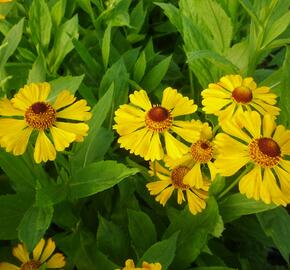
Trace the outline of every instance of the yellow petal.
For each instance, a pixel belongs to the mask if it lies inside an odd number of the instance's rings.
[[[56,246],[55,247],[55,243],[50,237],[47,241],[46,245],[44,249],[41,257],[40,260],[43,263],[44,262],[51,256],[54,251]]]
[[[200,163],[197,162],[193,167],[185,176],[183,180],[184,184],[188,184],[189,186],[194,187],[198,189],[202,187],[203,185],[203,179],[200,166]]]
[[[203,110],[204,111],[208,114],[216,114],[223,109],[228,105],[233,102],[231,99],[227,99],[211,97],[207,97],[202,100]]]
[[[171,196],[173,191],[174,191],[174,187],[170,186],[171,187],[168,187],[164,190],[156,197],[156,201],[161,202],[159,203],[163,205],[164,207],[166,203]]]
[[[239,123],[236,118],[235,121],[227,121],[223,123],[222,124],[222,129],[227,133],[248,143],[252,140],[243,130],[242,132],[242,127],[239,126]]]
[[[190,212],[194,215],[202,211],[206,206],[206,205],[205,201],[200,198],[196,195],[190,190],[186,190],[186,192],[188,203],[189,208]]]
[[[189,167],[192,167],[194,162],[190,153],[186,153],[186,154],[181,157],[182,158],[175,159],[168,157],[170,156],[165,156],[164,161],[166,165],[172,169],[177,166],[181,165]],[[190,150],[190,149],[191,148],[187,149]]]
[[[280,184],[282,193],[285,194],[290,200],[290,180],[289,182],[290,177],[290,173],[283,170],[277,166],[273,168],[274,169],[279,179]]]
[[[0,138],[2,137],[14,135],[20,132],[28,126],[26,122],[23,120],[8,118],[0,118]]]
[[[148,151],[144,158],[145,160],[149,160],[153,161],[156,160],[160,160],[162,159],[164,155],[163,148],[160,141],[159,135],[157,132],[153,132],[153,134]]]
[[[54,144],[57,151],[62,151],[67,147],[76,139],[76,135],[72,133],[65,131],[59,128],[53,127],[50,128],[51,136],[52,134]]]
[[[13,256],[17,258],[23,263],[25,263],[29,261],[29,254],[26,248],[23,244],[18,244],[17,246],[13,248],[12,252]]]
[[[273,93],[262,93],[264,94],[254,93],[257,91],[253,91],[253,99],[258,99],[271,105],[275,105],[276,104],[276,100],[277,96]]]
[[[125,266],[129,268],[132,267],[130,268],[135,268],[135,265],[133,260],[132,259],[128,259],[127,261],[126,259]]]
[[[160,173],[161,173],[165,175],[170,176],[171,174],[169,170],[162,166],[159,162],[155,161],[156,162],[150,162],[149,167],[150,165],[150,172],[149,170],[150,175],[154,176],[157,172]]]
[[[234,174],[241,168],[250,161],[249,157],[241,156],[230,157],[225,157],[219,156],[215,162],[214,163],[217,169],[218,173],[219,173],[223,176],[230,176]]]
[[[150,191],[150,195],[156,195],[158,194],[171,184],[171,181],[165,180],[161,181],[157,181],[146,184],[147,189]]]
[[[155,152],[149,153],[148,154],[148,150],[150,150],[151,139],[153,135],[153,131],[150,130],[149,129],[143,138],[135,148],[134,154],[139,155],[142,157],[147,158],[147,160],[153,160],[155,154],[156,154]],[[152,155],[152,159],[150,155],[150,153]]]
[[[23,111],[18,109],[14,107],[11,101],[6,98],[3,98],[0,102],[0,115],[3,116],[24,116],[24,112]]]
[[[275,116],[279,115],[280,111],[280,108],[276,107],[272,105],[270,105],[261,100],[257,99],[256,99],[251,102],[254,103],[255,103],[262,107],[266,112],[270,114]]]
[[[259,138],[261,135],[261,118],[259,114],[255,111],[250,112],[246,111],[248,112],[244,112],[244,115],[240,114],[240,116],[243,116],[242,120],[244,124],[244,126],[250,133],[254,138]]]
[[[278,125],[273,136],[273,140],[274,140],[278,143],[280,147],[289,142],[290,138],[290,131],[286,130],[284,126],[280,125]]]
[[[276,126],[275,122],[275,118],[269,114],[266,114],[263,118],[263,136],[266,137],[271,137],[273,132],[274,131]]]
[[[202,97],[204,98],[208,97],[212,97],[230,99],[231,97],[231,92],[227,90],[216,84],[209,84],[208,88],[203,90],[201,93]]]
[[[242,86],[250,88],[252,90],[256,89],[257,86],[252,77],[246,77],[248,78],[244,78],[242,84]]]
[[[63,90],[58,94],[56,99],[53,105],[53,107],[56,111],[57,110],[61,108],[65,107],[73,103],[76,99],[68,90]]]
[[[120,147],[130,150],[130,153],[135,153],[136,148],[141,142],[144,138],[144,136],[148,133],[148,129],[146,128],[144,128],[133,132],[132,133],[121,136],[118,140],[118,143],[120,143]]]
[[[169,157],[174,158],[178,158],[182,157],[182,155],[188,152],[188,147],[179,141],[175,138],[168,132],[164,132],[164,136],[165,142],[166,151]]]
[[[130,94],[129,98],[131,103],[145,110],[146,111],[150,110],[152,107],[151,103],[146,92],[147,91],[141,90],[139,91],[134,91],[134,93],[132,94]]]
[[[211,178],[212,182],[215,178],[217,173],[217,170],[213,162],[209,161],[207,164],[210,171]]]
[[[34,157],[34,158],[37,164],[43,161],[45,162],[48,160],[54,160],[56,157],[56,151],[53,145],[46,135],[45,135],[44,131],[39,131],[39,133],[35,144]]]
[[[218,84],[225,88],[226,89],[232,92],[235,88],[241,86],[242,84],[242,79],[240,75],[226,75],[221,78]]]
[[[194,124],[193,122],[178,121],[174,121],[173,124],[173,125],[170,129],[181,137],[185,140],[192,143],[193,142],[197,140],[200,136],[200,129],[197,129]]]
[[[90,108],[91,107],[87,106],[87,101],[83,99],[76,102],[69,106],[58,112],[57,111],[56,117],[58,118],[69,119],[73,120],[86,121],[90,119],[92,114],[89,112]]]
[[[57,253],[53,255],[46,263],[46,268],[60,268],[64,267],[66,263],[64,255],[60,253]]]
[[[12,264],[5,262],[1,262],[0,265],[0,270],[19,270],[20,268]]]
[[[177,199],[178,204],[183,204],[181,203],[185,200],[183,192],[180,188],[179,190],[178,188]]]
[[[76,135],[76,141],[82,141],[82,138],[85,136],[87,136],[87,133],[89,129],[89,127],[87,124],[83,123],[76,123],[60,122],[56,122],[55,125],[57,128],[61,129],[70,133],[72,133]]]
[[[235,103],[232,103],[223,110],[216,113],[217,117],[218,115],[218,120],[221,126],[223,127],[223,124],[230,120],[231,121],[233,117],[234,117],[236,113],[235,114],[236,107],[240,107]]]
[[[45,240],[42,238],[36,246],[33,251],[33,259],[37,261],[38,261],[43,250],[45,244]]]

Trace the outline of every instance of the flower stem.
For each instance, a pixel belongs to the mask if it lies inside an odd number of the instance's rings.
[[[246,175],[253,167],[253,164],[252,164],[246,168],[244,172],[239,175],[240,176],[235,179],[237,180],[235,180],[222,192],[218,195],[218,199],[222,198],[225,195],[240,181],[242,177]]]

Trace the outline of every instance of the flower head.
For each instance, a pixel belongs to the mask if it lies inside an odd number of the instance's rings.
[[[182,157],[177,159],[173,159],[169,157],[165,157],[165,164],[172,168],[179,166],[185,166],[191,169],[189,171],[184,178],[184,183],[197,188],[201,188],[203,185],[203,178],[201,170],[202,167],[205,167],[209,169],[212,181],[216,175],[216,169],[213,160],[215,157],[215,153],[213,141],[213,135],[211,127],[207,123],[203,123],[199,120],[191,120],[198,129],[200,129],[200,133],[199,137],[195,140],[191,141],[191,145],[188,149],[187,153],[182,156]]]
[[[137,91],[129,96],[131,104],[121,105],[119,109],[115,112],[115,123],[114,127],[120,136],[118,141],[123,148],[130,150],[130,152],[152,161],[162,159],[164,155],[163,144],[160,139],[161,134],[164,138],[165,148],[168,155],[175,158],[181,157],[187,150],[186,145],[175,138],[172,133],[179,135],[183,139],[187,141],[194,140],[198,135],[198,131],[194,128],[193,124],[187,121],[176,120],[176,117],[189,114],[196,112],[197,106],[193,104],[193,100],[184,97],[175,90],[169,87],[164,90],[161,105],[152,105],[145,90]]]
[[[62,253],[57,253],[53,254],[56,246],[54,241],[50,237],[45,244],[45,239],[41,239],[34,249],[33,254],[31,260],[27,250],[24,244],[19,244],[15,247],[14,247],[12,252],[15,257],[21,261],[21,266],[19,267],[15,265],[5,262],[0,262],[0,270],[38,270],[45,263],[47,269],[54,268],[61,268],[65,266],[65,258]]]
[[[274,106],[276,103],[276,95],[270,91],[270,88],[265,86],[258,87],[252,77],[243,78],[239,75],[227,75],[222,77],[218,83],[214,83],[209,84],[208,88],[202,91],[203,100],[202,103],[204,106],[203,110],[209,114],[214,114],[218,116],[220,122],[224,121],[233,117],[237,112],[255,110],[263,115],[268,113],[274,116],[278,115],[280,110],[279,108]]]
[[[162,270],[162,267],[160,263],[148,263],[144,261],[141,268],[138,267],[136,268],[133,260],[129,259],[125,261],[125,267],[121,269],[115,269],[118,270]]]
[[[285,129],[285,127],[281,125],[276,126],[273,116],[267,114],[262,118],[256,111],[251,112],[246,112],[239,114],[234,120],[225,122],[222,127],[225,133],[221,133],[216,136],[215,143],[218,149],[218,157],[215,163],[219,173],[224,176],[229,176],[234,174],[243,167],[248,164],[252,164],[253,168],[248,173],[243,176],[239,182],[239,190],[249,198],[262,201],[268,204],[272,202],[278,205],[285,205],[290,202],[290,161],[288,160],[290,153],[290,131]]]
[[[27,85],[20,89],[18,93],[9,101],[6,97],[0,101],[0,137],[0,145],[5,148],[7,152],[11,152],[15,155],[20,155],[25,152],[30,137],[33,132],[38,133],[36,140],[34,152],[34,159],[38,164],[42,161],[53,160],[56,158],[56,151],[62,151],[74,141],[82,141],[83,137],[87,135],[88,125],[82,122],[91,118],[90,108],[85,100],[80,100],[75,102],[76,98],[66,90],[64,90],[58,94],[54,102],[51,102],[48,98],[51,88],[50,83],[32,83]]]
[[[157,195],[156,200],[164,206],[168,200],[171,196],[174,190],[178,191],[177,192],[177,200],[178,204],[182,204],[183,201],[185,201],[184,193],[185,191],[188,202],[189,209],[192,214],[196,214],[202,211],[206,206],[206,200],[208,196],[208,191],[210,183],[204,179],[199,189],[184,183],[185,176],[189,173],[190,169],[189,167],[183,165],[168,169],[164,167],[157,162],[154,163],[156,164],[150,163],[150,172],[151,176],[156,175],[159,180],[147,184],[146,186],[150,192],[151,195]]]

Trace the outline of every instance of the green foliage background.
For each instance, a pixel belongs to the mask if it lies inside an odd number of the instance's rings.
[[[144,186],[148,180],[147,163],[119,148],[112,128],[114,111],[119,105],[127,102],[131,90],[146,89],[153,99],[159,100],[165,86],[175,87],[201,105],[200,92],[211,82],[217,81],[222,75],[237,73],[243,76],[253,76],[259,85],[269,86],[279,97],[279,105],[282,109],[278,121],[289,128],[290,80],[290,0],[194,0],[166,1],[138,0],[48,0],[17,0],[0,5],[0,13],[6,15],[6,19],[0,21],[0,96],[12,97],[15,92],[26,83],[47,81],[51,83],[53,90],[51,98],[65,88],[81,98],[85,98],[92,108],[93,118],[89,121],[90,131],[83,143],[74,145],[66,151],[58,154],[56,161],[37,166],[32,159],[32,146],[23,156],[15,157],[0,149],[0,240],[0,261],[13,261],[10,248],[20,240],[24,242],[31,251],[42,236],[53,236],[59,249],[68,257],[66,269],[91,270],[108,270],[123,266],[126,258],[133,258],[139,265],[143,260],[162,263],[163,270],[169,269],[173,270],[287,269],[290,249],[290,217],[286,209],[248,199],[236,191],[221,197],[217,196],[234,180],[220,178],[212,185],[207,210],[195,216],[177,206],[173,200],[164,208],[154,201]],[[204,115],[200,108],[198,114],[200,119],[216,123],[213,117]]]

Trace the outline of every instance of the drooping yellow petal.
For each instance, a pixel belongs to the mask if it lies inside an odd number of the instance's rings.
[[[76,123],[60,122],[56,122],[55,125],[58,128],[68,132],[76,135],[76,141],[82,141],[83,139],[83,137],[87,136],[87,133],[89,129],[89,127],[87,124],[83,123]]]
[[[199,138],[200,134],[200,130],[197,128],[196,127],[193,122],[178,121],[174,121],[173,124],[173,125],[170,129],[177,134],[182,138],[187,141],[189,142],[193,142],[197,140]]]
[[[188,152],[188,147],[176,139],[168,132],[164,132],[164,136],[165,142],[166,151],[169,157],[174,158],[178,158],[182,157],[182,155]]]
[[[46,263],[46,268],[60,268],[64,267],[66,263],[64,255],[60,253],[55,253]]]
[[[174,191],[174,187],[170,186],[165,189],[156,197],[156,201],[161,202],[159,203],[163,205],[164,207],[166,203],[171,196],[173,191]]]
[[[38,261],[43,250],[45,244],[45,240],[42,238],[36,246],[33,251],[33,259],[37,261]]]
[[[186,153],[186,154],[182,156],[183,157],[176,159],[168,157],[170,156],[165,156],[164,161],[166,165],[172,169],[180,165],[186,166],[190,168],[191,167],[193,166],[194,162],[190,153]],[[190,151],[190,148],[189,149]]]
[[[5,262],[0,262],[0,270],[19,270],[20,268],[15,265]]]
[[[6,98],[3,98],[0,102],[0,115],[3,116],[24,116],[24,112],[23,111],[18,109],[14,107],[11,101]]]
[[[210,97],[214,97],[218,98],[229,99],[231,98],[231,92],[223,88],[217,84],[209,84],[207,89],[204,89],[201,93],[201,94],[203,98]]]
[[[205,201],[200,198],[194,194],[191,190],[186,190],[186,192],[188,203],[189,209],[192,214],[195,215],[203,210],[206,206],[206,205]]]
[[[216,114],[226,106],[231,103],[232,103],[232,100],[230,99],[226,99],[211,97],[207,97],[202,100],[202,105],[204,106],[202,110],[206,112],[208,114]]]
[[[142,157],[147,158],[147,160],[151,160],[152,162],[154,159],[154,155],[156,158],[156,152],[148,152],[150,149],[151,139],[153,135],[154,132],[150,130],[149,129],[143,138],[135,148],[134,154],[139,155]]]
[[[185,175],[184,180],[184,184],[187,184],[192,187],[198,188],[198,189],[202,187],[203,185],[203,180],[201,171],[200,164],[198,161],[189,172]]]
[[[250,161],[249,157],[245,156],[225,157],[219,156],[215,162],[214,163],[217,169],[218,173],[219,173],[223,176],[230,176],[234,174],[241,168]]]
[[[20,132],[29,125],[23,120],[8,118],[0,118],[0,138],[2,137],[14,135]]]
[[[29,254],[26,248],[23,244],[18,244],[17,246],[13,248],[12,252],[13,256],[14,256],[18,259],[23,263],[25,263],[29,261]]]
[[[146,111],[150,110],[152,107],[151,103],[146,92],[147,91],[141,90],[139,91],[134,91],[134,93],[132,94],[130,94],[129,98],[131,103],[145,110]]]
[[[53,127],[51,127],[50,130],[53,140],[55,148],[58,151],[62,151],[66,148],[76,139],[76,135],[72,133],[65,131],[59,128]]]
[[[236,118],[235,121],[226,121],[223,123],[222,124],[222,129],[227,133],[248,143],[252,140],[243,130],[242,132],[242,128],[243,127],[239,126],[239,123]]]
[[[257,104],[259,105],[268,113],[275,116],[279,115],[281,109],[275,106],[271,105],[268,104],[261,100],[257,99],[253,100],[252,102]]]
[[[150,191],[150,195],[156,195],[158,194],[166,188],[171,184],[171,181],[167,180],[163,180],[161,181],[157,181],[146,184],[147,189]]]
[[[63,90],[58,94],[56,99],[53,105],[53,107],[55,110],[59,110],[59,109],[67,106],[73,103],[76,99],[68,90]]]
[[[47,241],[46,245],[41,256],[40,261],[43,262],[44,262],[51,256],[54,251],[56,246],[55,247],[55,243],[50,237]]]
[[[240,114],[240,119],[244,124],[244,126],[254,138],[259,138],[261,135],[261,118],[259,114],[255,111],[249,112],[247,111],[242,114]]]
[[[282,125],[278,125],[275,131],[273,136],[273,140],[277,142],[278,143],[280,147],[289,142],[290,138],[290,131],[288,130],[283,126]]]
[[[37,164],[43,161],[45,162],[48,160],[54,160],[56,157],[56,151],[53,145],[46,135],[45,135],[44,131],[39,131],[39,133],[35,144],[34,157],[34,158]]]
[[[183,201],[185,201],[184,195],[182,190],[180,189],[178,189],[177,196],[177,200],[178,204],[182,204]]]
[[[277,96],[273,93],[267,92],[269,93],[262,93],[262,94],[257,92],[258,88],[254,91],[253,92],[253,97],[254,99],[258,99],[263,101],[271,105],[275,105],[276,104],[276,100]]]
[[[153,136],[152,136],[149,148],[147,153],[144,158],[145,160],[149,160],[153,161],[156,160],[160,160],[163,158],[164,154],[163,148],[160,141],[159,135],[157,132],[153,132]]]
[[[82,121],[86,121],[90,119],[92,114],[89,112],[90,108],[91,107],[87,106],[87,101],[83,99],[76,102],[69,106],[58,112],[57,111],[56,117],[59,118],[75,120]]]
[[[289,182],[290,177],[290,173],[283,170],[277,166],[273,168],[274,169],[277,175],[279,180],[282,193],[286,195],[289,199],[290,201],[290,180]]]
[[[150,162],[149,167],[150,165],[150,172],[149,170],[150,175],[154,175],[158,172],[163,174],[169,176],[171,175],[170,171],[164,167],[158,162],[154,161],[156,162]]]
[[[209,161],[207,164],[210,171],[210,174],[211,178],[209,178],[213,181],[215,179],[217,172],[217,170],[213,162]]]

